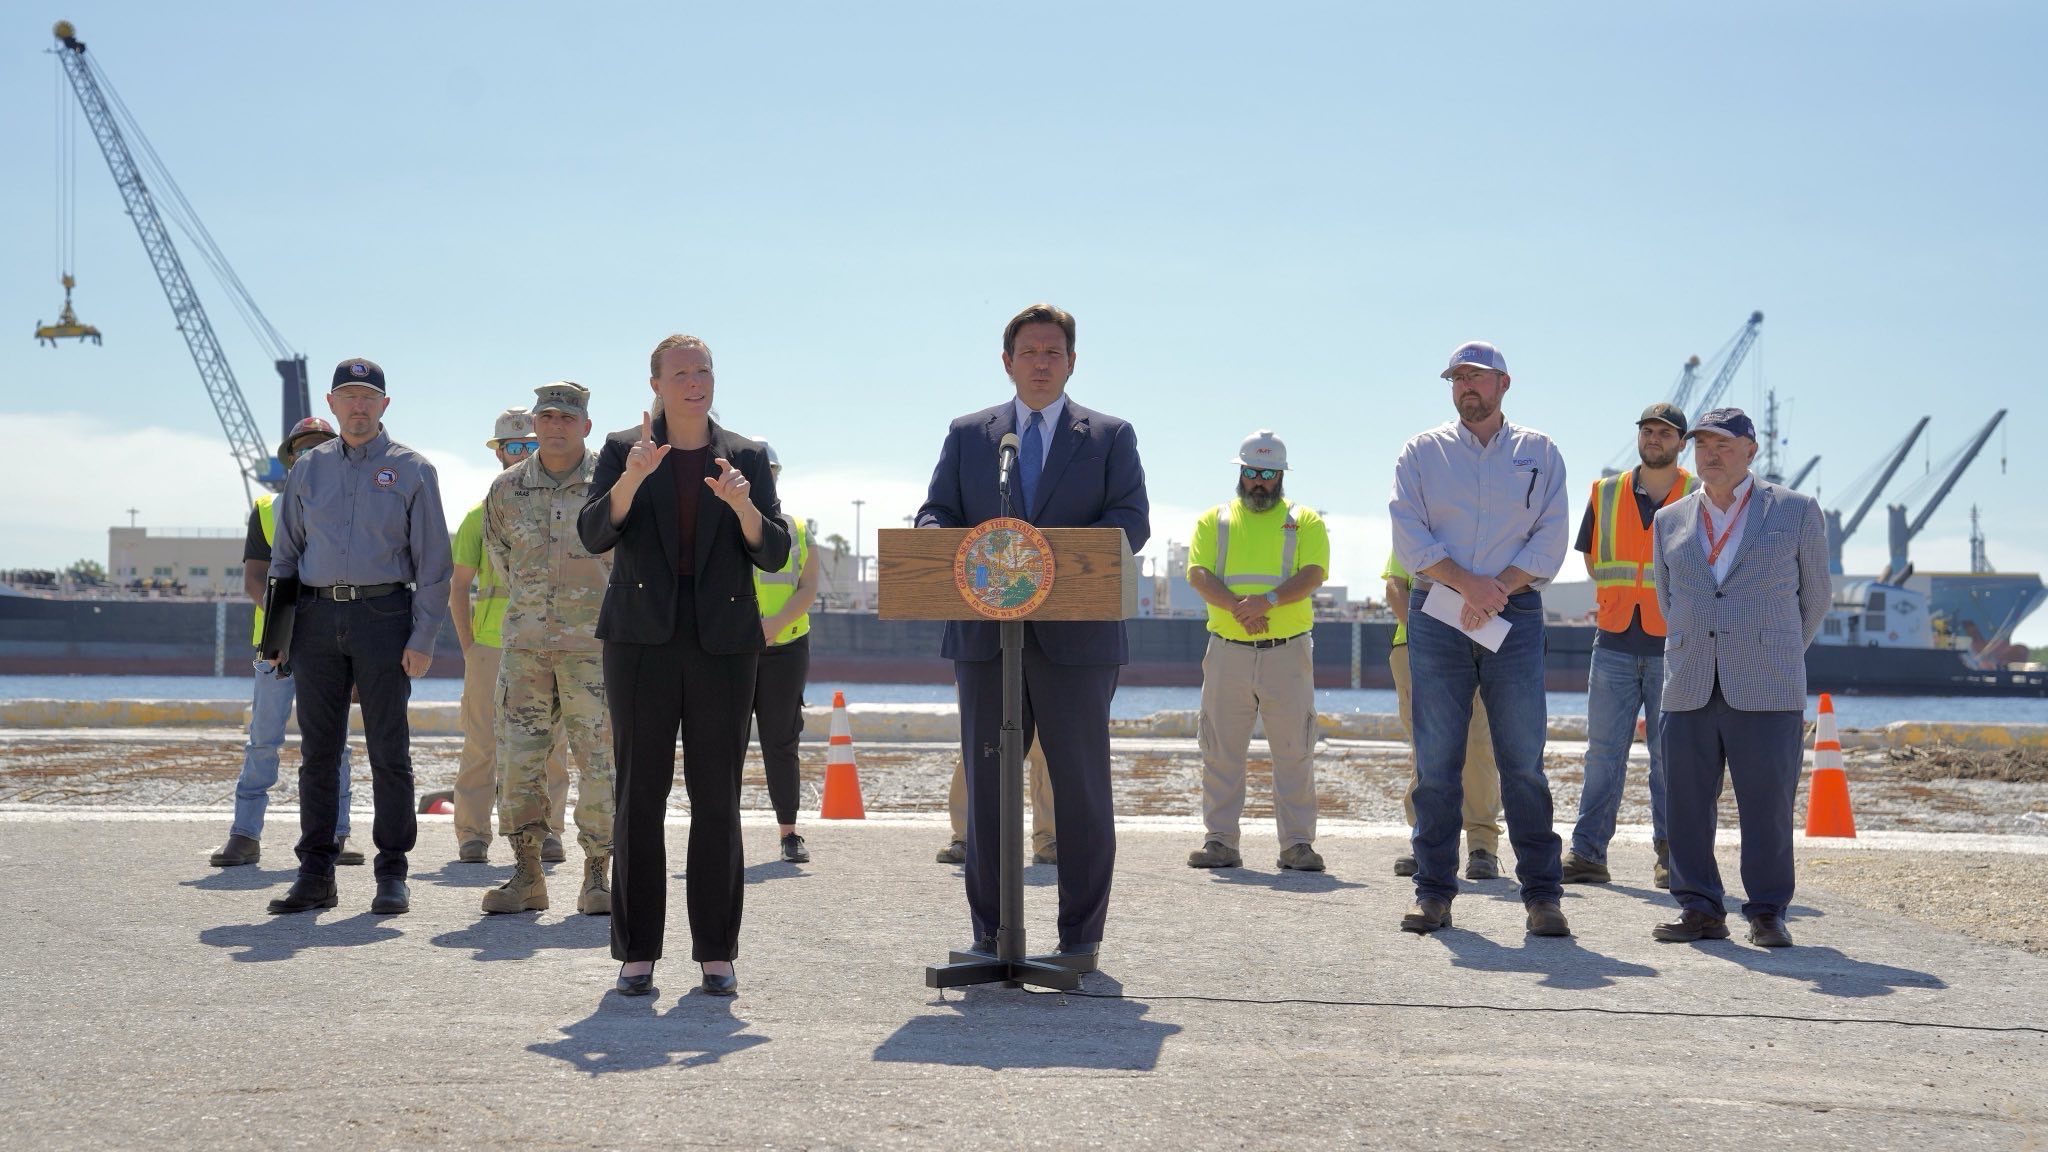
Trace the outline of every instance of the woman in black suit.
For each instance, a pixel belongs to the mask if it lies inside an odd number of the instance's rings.
[[[589,498],[578,519],[579,536],[591,553],[613,552],[612,574],[598,622],[615,746],[612,953],[622,962],[617,989],[628,996],[654,993],[652,967],[662,954],[668,875],[663,822],[674,778],[678,728],[683,746],[683,775],[691,809],[686,884],[694,957],[701,965],[706,993],[733,995],[744,880],[738,796],[759,653],[764,644],[751,570],[777,571],[785,564],[790,543],[762,445],[721,428],[710,419],[714,387],[711,352],[700,339],[681,335],[664,338],[650,357],[655,404],[639,428],[610,433],[598,456]]]

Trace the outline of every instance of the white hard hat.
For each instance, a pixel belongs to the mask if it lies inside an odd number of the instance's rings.
[[[778,472],[782,467],[777,452],[767,441],[756,438],[763,448],[770,468]]]
[[[1240,466],[1287,470],[1286,445],[1270,430],[1260,430],[1243,440],[1235,463]]]

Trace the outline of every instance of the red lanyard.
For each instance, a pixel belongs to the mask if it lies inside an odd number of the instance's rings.
[[[1708,517],[1707,500],[1703,493],[1702,508],[1702,526],[1707,535],[1710,546],[1708,556],[1710,568],[1717,563],[1719,556],[1726,545],[1754,493],[1753,487],[1745,495],[1729,519],[1727,527],[1716,540]]]

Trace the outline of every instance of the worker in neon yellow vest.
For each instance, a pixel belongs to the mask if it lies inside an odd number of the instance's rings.
[[[280,678],[266,661],[255,667],[253,694],[244,759],[236,787],[234,814],[227,843],[210,857],[212,866],[225,867],[258,863],[270,789],[276,783],[282,746],[296,697],[292,678]],[[275,494],[266,492],[256,499],[250,515],[244,551],[243,589],[256,606],[251,647],[261,642],[265,619],[261,609],[276,532]],[[334,429],[323,419],[309,416],[296,424],[277,450],[278,461],[288,471],[301,452],[335,437]],[[345,744],[340,761],[340,799],[336,834],[339,865],[363,865],[364,853],[348,848],[351,757]]]
[[[791,863],[808,863],[812,858],[803,837],[796,830],[800,783],[798,747],[803,725],[803,695],[809,668],[809,611],[818,596],[820,566],[805,521],[790,515],[791,546],[785,567],[773,573],[752,570],[766,644],[757,666],[753,712],[762,752],[768,789],[779,827],[782,860]],[[782,465],[774,448],[763,442],[772,475],[779,479]]]

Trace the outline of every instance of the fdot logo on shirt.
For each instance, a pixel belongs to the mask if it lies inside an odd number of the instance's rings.
[[[380,487],[388,488],[394,485],[397,478],[394,468],[385,467],[377,470],[374,477],[375,484]]]
[[[1533,465],[1536,461],[1532,458],[1515,458],[1513,462],[1513,466],[1519,468]]]

